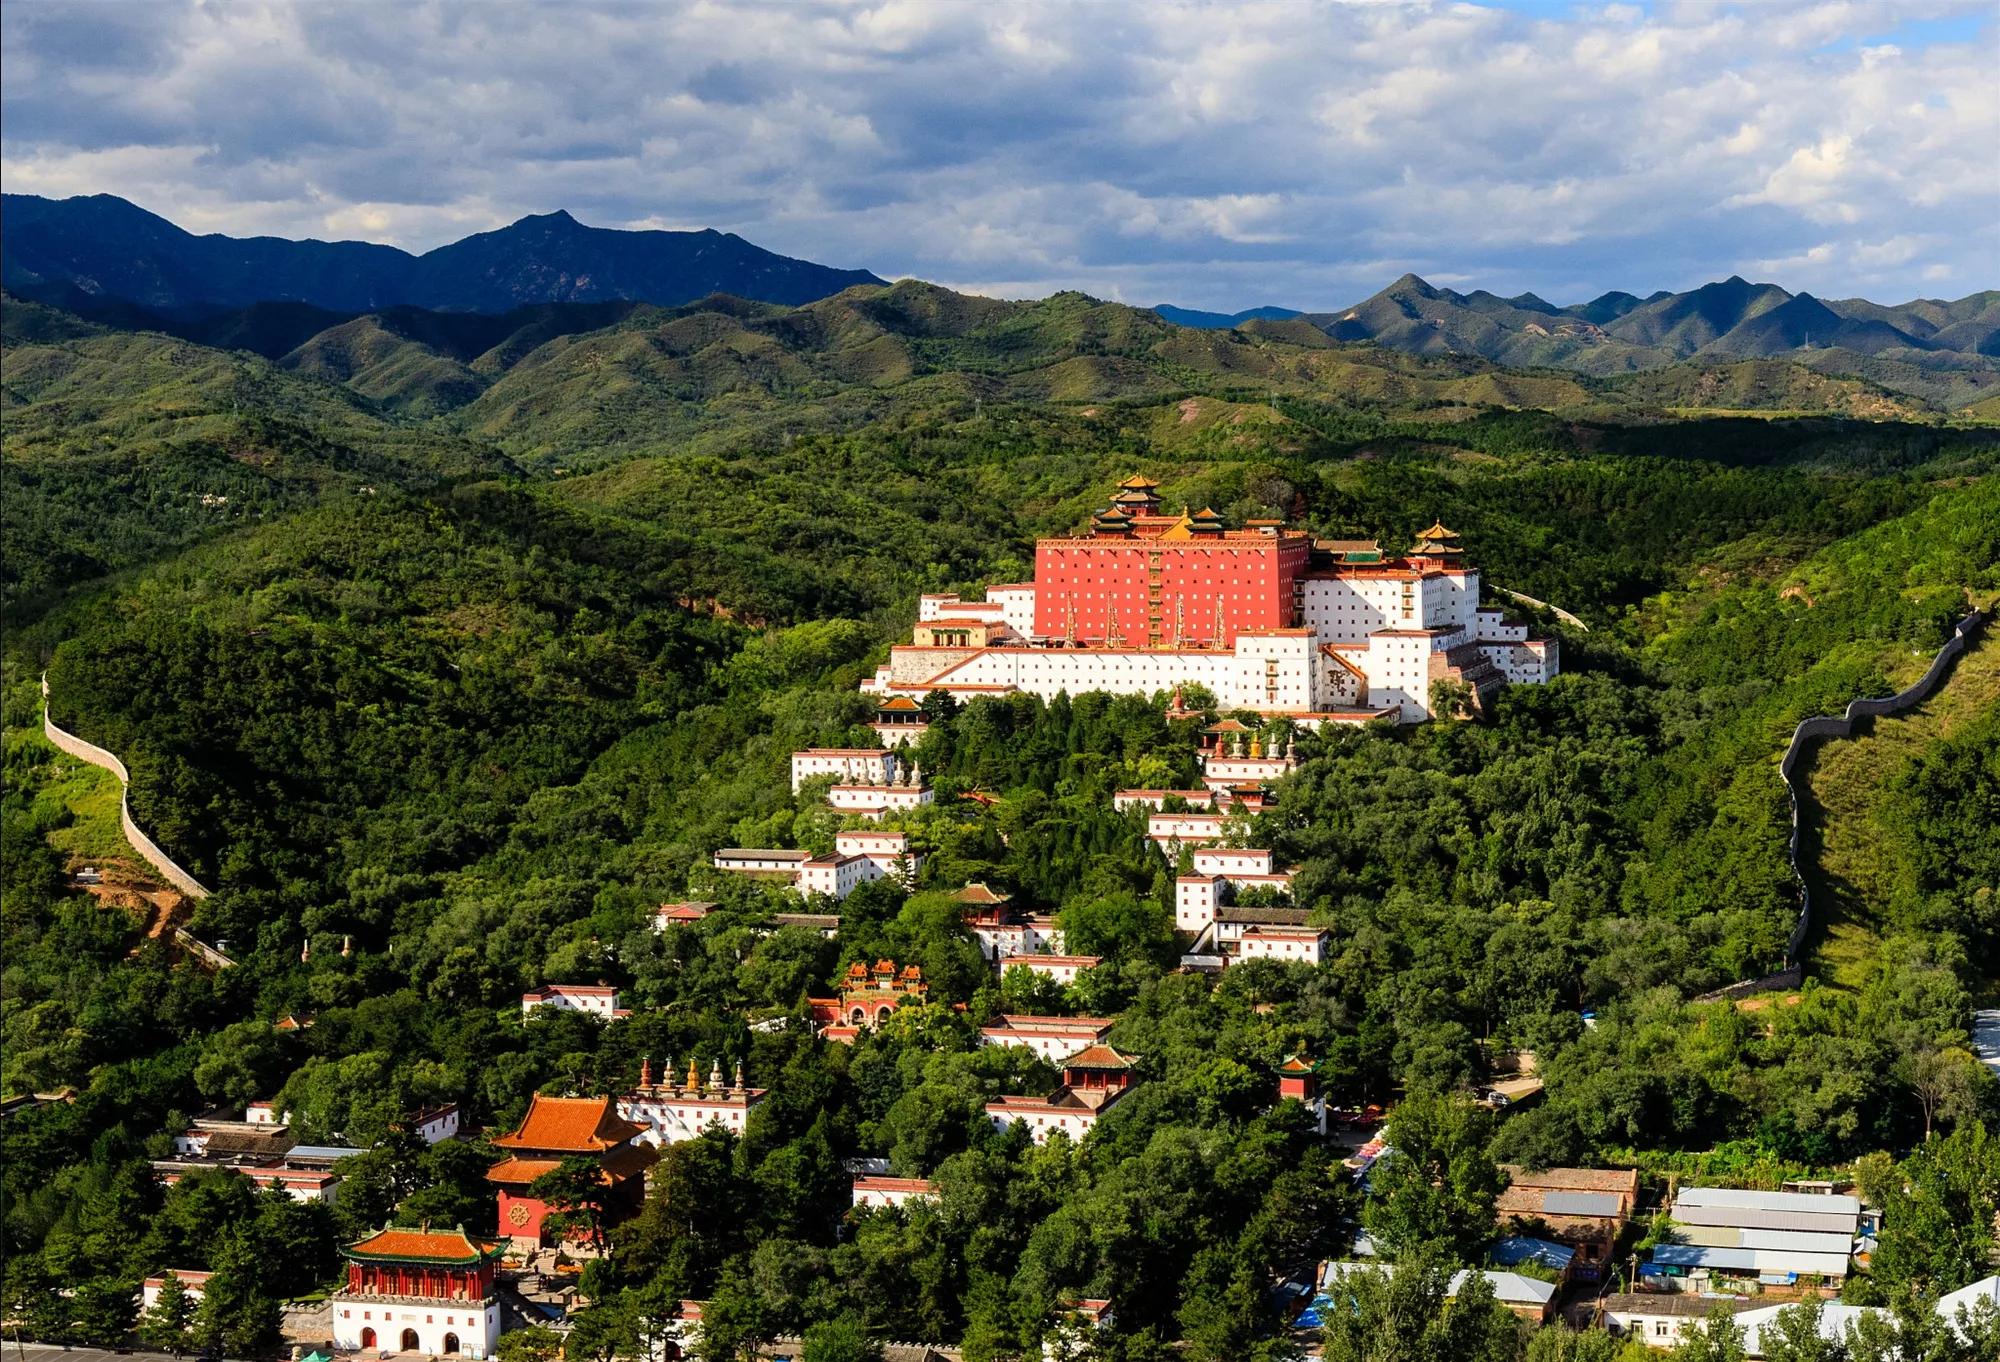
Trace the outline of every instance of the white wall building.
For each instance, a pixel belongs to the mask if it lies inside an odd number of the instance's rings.
[[[206,1284],[212,1274],[206,1271],[186,1269],[174,1269],[165,1273],[146,1278],[142,1284],[139,1298],[141,1311],[150,1311],[155,1307],[169,1276],[178,1278],[190,1303],[198,1303],[202,1298]]]
[[[893,812],[908,812],[933,803],[934,795],[929,785],[874,785],[838,784],[828,789],[827,802],[832,809],[862,816],[879,818]]]
[[[1002,972],[1019,967],[1053,980],[1065,986],[1073,984],[1081,973],[1098,965],[1103,957],[1044,954],[1025,954],[1006,958],[1001,963]]]
[[[1236,956],[1239,960],[1270,959],[1317,965],[1324,961],[1328,935],[1322,930],[1307,927],[1253,926],[1244,931],[1237,940]]]
[[[981,1030],[980,1044],[985,1045],[1014,1045],[1030,1049],[1047,1062],[1057,1064],[1082,1050],[1106,1040],[1116,1019],[1081,1017],[1047,1017],[1011,1014],[1002,1014]]]
[[[895,784],[899,768],[897,756],[892,752],[880,749],[803,749],[791,755],[791,790],[796,795],[804,781],[817,776],[832,774],[842,783],[883,786]]]
[[[886,1208],[903,1206],[913,1201],[923,1200],[936,1201],[938,1193],[935,1185],[927,1179],[872,1175],[855,1176],[852,1185],[852,1205],[857,1208]]]
[[[1200,847],[1219,842],[1228,834],[1231,817],[1225,814],[1209,812],[1152,813],[1148,818],[1148,836],[1170,861],[1176,858],[1182,847]]]
[[[460,1126],[460,1112],[456,1103],[450,1103],[420,1110],[411,1118],[412,1126],[428,1146],[457,1136]]]
[[[540,1008],[580,1012],[599,1017],[607,1021],[630,1016],[629,1010],[617,1006],[617,989],[602,984],[594,985],[551,984],[525,992],[520,1000],[524,1019]]]
[[[685,1080],[676,1083],[670,1070],[664,1082],[655,1083],[651,1059],[642,1061],[639,1084],[633,1091],[617,1099],[616,1110],[619,1117],[646,1128],[638,1140],[658,1147],[696,1138],[714,1124],[741,1138],[751,1114],[767,1095],[767,1090],[745,1086],[741,1062],[736,1065],[733,1083],[725,1085],[719,1061],[714,1061],[706,1081],[701,1080],[691,1060]]]
[[[1133,808],[1159,809],[1169,798],[1179,798],[1192,810],[1213,810],[1216,806],[1216,793],[1212,788],[1194,790],[1166,790],[1132,789],[1119,790],[1114,793],[1113,806],[1115,811],[1124,812]]]

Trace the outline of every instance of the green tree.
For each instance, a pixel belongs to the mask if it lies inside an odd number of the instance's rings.
[[[1944,1137],[1924,1142],[1901,1164],[1898,1173],[1873,1190],[1883,1211],[1883,1224],[1872,1266],[1872,1278],[1889,1290],[1917,1290],[1939,1295],[1961,1288],[1990,1271],[1993,1220],[2000,1203],[2000,1140],[1991,1136],[1982,1122],[1971,1120]]]
[[[137,1329],[138,1335],[148,1348],[178,1357],[185,1350],[196,1307],[176,1272],[165,1273],[165,1279],[152,1307],[139,1318]]]
[[[802,1362],[880,1362],[883,1352],[880,1342],[871,1337],[861,1318],[853,1313],[845,1313],[832,1319],[808,1326],[803,1337]]]
[[[528,1193],[552,1208],[544,1224],[555,1234],[582,1229],[592,1247],[603,1249],[606,1217],[605,1181],[600,1162],[589,1157],[574,1156],[563,1159],[556,1167],[534,1179]]]
[[[133,1328],[136,1309],[134,1288],[132,1282],[113,1278],[99,1277],[80,1282],[75,1289],[72,1317],[72,1330],[80,1341],[99,1348],[124,1347],[128,1342]]]
[[[1846,1362],[1847,1349],[1839,1339],[1829,1339],[1822,1334],[1823,1302],[1815,1297],[1780,1310],[1772,1320],[1759,1330],[1759,1345],[1765,1362]]]
[[[1701,1322],[1684,1330],[1672,1356],[1675,1362],[1743,1362],[1746,1356],[1743,1330],[1733,1319],[1734,1312],[1726,1304],[1717,1304]]]
[[[1392,1113],[1384,1139],[1393,1150],[1375,1163],[1369,1173],[1370,1197],[1363,1210],[1364,1223],[1381,1252],[1396,1260],[1425,1244],[1439,1244],[1460,1261],[1473,1262],[1495,1231],[1494,1205],[1505,1179],[1486,1151],[1492,1128],[1492,1114],[1463,1097],[1418,1095],[1407,1097]]]
[[[562,1354],[563,1339],[561,1335],[544,1326],[529,1326],[504,1332],[495,1343],[495,1356],[498,1362],[552,1362]]]
[[[1359,1268],[1343,1273],[1326,1289],[1334,1304],[1324,1312],[1323,1355],[1327,1362],[1425,1362],[1434,1358],[1462,1359],[1466,1362],[1513,1362],[1519,1347],[1519,1324],[1494,1298],[1491,1281],[1481,1272],[1469,1272],[1455,1295],[1452,1288],[1456,1266],[1436,1244],[1418,1246],[1390,1268]]]

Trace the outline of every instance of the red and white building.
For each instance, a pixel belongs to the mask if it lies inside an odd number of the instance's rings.
[[[715,907],[715,903],[704,901],[689,901],[663,904],[656,911],[654,919],[655,930],[663,933],[673,927],[691,925],[704,919]]]
[[[1230,833],[1232,821],[1241,827],[1241,821],[1223,812],[1156,812],[1148,816],[1148,836],[1169,860],[1177,858],[1181,847],[1202,847],[1222,841]]]
[[[900,761],[896,754],[886,749],[830,749],[806,749],[794,752],[791,757],[791,791],[796,795],[804,782],[817,776],[831,774],[837,777],[836,783],[881,786],[896,784]]]
[[[150,1311],[154,1309],[169,1277],[178,1279],[190,1303],[198,1303],[202,1298],[208,1281],[212,1274],[206,1271],[186,1269],[172,1269],[165,1273],[148,1277],[143,1281],[139,1297],[140,1311]]]
[[[1296,716],[1311,722],[1363,722],[1379,716],[1413,723],[1430,717],[1431,686],[1441,680],[1460,682],[1481,702],[1502,684],[1546,682],[1560,669],[1557,646],[1479,605],[1480,582],[1455,533],[1436,523],[1401,557],[1361,541],[1315,542],[1305,532],[1267,521],[1230,529],[1213,510],[1166,512],[1155,482],[1130,477],[1082,533],[1038,542],[1035,581],[989,589],[985,603],[940,596],[922,598],[912,644],[898,647],[867,688],[885,696],[943,690],[965,697],[1014,690],[1049,697],[1095,690],[1150,694],[1193,682],[1209,689],[1222,707]]]
[[[1273,853],[1268,849],[1207,846],[1192,851],[1192,873],[1176,877],[1176,925],[1179,930],[1200,933],[1216,920],[1217,912],[1229,894],[1254,889],[1267,889],[1289,894],[1293,881],[1292,872],[1273,869]]]
[[[902,784],[886,785],[836,784],[828,790],[827,804],[836,811],[869,818],[881,818],[893,813],[907,813],[931,804],[935,797],[930,785],[921,783],[916,768],[912,767],[912,779]]]
[[[912,964],[898,968],[894,960],[880,959],[872,968],[858,961],[852,963],[842,981],[837,998],[807,998],[813,1021],[824,1038],[844,1043],[853,1043],[861,1030],[880,1024],[906,1003],[921,1005],[929,992],[920,966]]]
[[[617,990],[607,985],[585,985],[553,984],[540,987],[523,993],[521,1003],[523,1018],[529,1017],[538,1009],[544,1008],[585,1013],[607,1021],[630,1017],[630,1010],[617,1006]]]
[[[857,1208],[879,1208],[900,1207],[917,1200],[937,1200],[936,1186],[928,1179],[885,1176],[863,1175],[854,1177],[852,1188],[852,1205]]]
[[[731,848],[715,852],[713,863],[717,869],[789,882],[802,897],[820,894],[843,900],[862,884],[892,877],[911,885],[922,866],[922,856],[910,849],[908,835],[896,830],[849,829],[836,834],[833,854],[816,857],[804,850]]]
[[[1114,811],[1123,812],[1135,808],[1159,809],[1170,799],[1179,799],[1192,810],[1213,811],[1217,805],[1217,795],[1214,789],[1205,788],[1196,790],[1166,790],[1128,789],[1116,791],[1113,798]]]
[[[998,964],[1002,972],[1018,968],[1043,976],[1065,986],[1073,984],[1082,973],[1097,966],[1102,960],[1101,956],[1089,955],[1025,954],[1003,958]]]
[[[1092,1130],[1100,1117],[1128,1092],[1136,1081],[1131,1059],[1105,1044],[1095,1044],[1070,1056],[1064,1063],[1064,1082],[1051,1096],[1041,1099],[1006,1095],[985,1105],[985,1113],[1001,1132],[1017,1124],[1027,1127],[1035,1144],[1042,1144],[1057,1130],[1065,1133],[1073,1140],[1080,1141]]]
[[[1316,965],[1324,962],[1327,946],[1327,933],[1322,929],[1305,926],[1253,926],[1246,929],[1236,941],[1235,957],[1239,960],[1268,959]]]
[[[657,1147],[696,1138],[713,1124],[741,1138],[751,1113],[766,1098],[767,1090],[745,1086],[742,1062],[736,1063],[733,1083],[725,1083],[719,1060],[713,1061],[706,1081],[700,1077],[696,1064],[691,1059],[683,1082],[675,1082],[670,1065],[662,1082],[655,1082],[651,1059],[643,1060],[637,1088],[617,1100],[617,1116],[646,1128],[640,1139]]]
[[[329,1301],[335,1350],[344,1353],[396,1353],[437,1357],[489,1358],[501,1332],[500,1304],[495,1285],[495,1271],[506,1244],[472,1239],[461,1227],[447,1230],[386,1228],[342,1250],[347,1262],[346,1280]]]
[[[533,1249],[545,1243],[545,1222],[551,1213],[565,1208],[548,1203],[532,1191],[535,1182],[570,1158],[587,1158],[598,1164],[608,1221],[615,1223],[637,1212],[643,1200],[645,1172],[658,1160],[657,1148],[646,1139],[647,1128],[621,1117],[610,1097],[556,1097],[534,1094],[518,1128],[491,1141],[505,1156],[485,1174],[497,1188],[498,1227],[518,1248]]]
[[[1047,1062],[1057,1064],[1083,1050],[1106,1041],[1116,1019],[1089,1017],[1051,1017],[1011,1014],[1002,1014],[981,1030],[980,1043],[988,1046],[1011,1045],[1030,1049]]]
[[[928,731],[928,721],[917,699],[907,695],[893,695],[878,705],[876,718],[870,725],[885,749],[914,744]]]

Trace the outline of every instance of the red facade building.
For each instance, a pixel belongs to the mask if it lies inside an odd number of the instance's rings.
[[[618,1116],[611,1097],[566,1098],[535,1095],[518,1129],[491,1141],[508,1156],[487,1172],[487,1179],[498,1186],[498,1221],[501,1232],[525,1247],[544,1243],[544,1221],[551,1212],[565,1208],[550,1205],[531,1192],[533,1182],[558,1169],[566,1158],[581,1157],[596,1161],[605,1190],[602,1198],[608,1223],[616,1223],[637,1211],[644,1197],[644,1173],[658,1159],[658,1152],[650,1143],[635,1143],[647,1128]]]
[[[336,1349],[359,1352],[397,1352],[482,1359],[490,1356],[501,1331],[499,1303],[495,1290],[495,1270],[505,1250],[504,1244],[473,1239],[461,1228],[437,1231],[427,1226],[419,1229],[386,1228],[342,1250],[347,1262],[346,1280],[329,1301]]]
[[[1043,539],[1036,546],[1034,635],[1089,644],[1154,648],[1233,647],[1238,632],[1296,627],[1299,614],[1295,584],[1310,566],[1311,540],[1305,533],[1262,521],[1231,531],[1212,509],[1174,515],[1162,513],[1155,482],[1128,477],[1111,506],[1093,517],[1088,537]]]

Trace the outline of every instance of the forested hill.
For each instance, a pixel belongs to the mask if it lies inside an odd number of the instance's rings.
[[[1059,1300],[1104,1295],[1132,1336],[1205,1362],[1255,1357],[1282,1332],[1262,1285],[1348,1248],[1357,1217],[1351,1180],[1292,1107],[1269,1105],[1274,1066],[1306,1053],[1339,1103],[1452,1095],[1490,1080],[1499,1051],[1535,1050],[1550,1084],[1542,1107],[1461,1130],[1472,1161],[1609,1162],[1772,1185],[1864,1157],[1889,1196],[1960,1195],[1921,1151],[1892,1175],[1879,1151],[1961,1150],[2000,1108],[1964,1047],[1971,1000],[1996,969],[1992,893],[1943,882],[1984,829],[1930,812],[1992,786],[1989,724],[1903,805],[1931,827],[1868,969],[1755,1014],[1690,998],[1779,963],[1795,905],[1776,759],[1797,719],[1907,682],[1970,599],[2000,598],[2000,433],[1859,384],[1833,390],[1893,419],[1860,419],[1785,365],[1611,381],[1335,344],[1294,319],[1203,333],[1076,295],[1009,305],[910,284],[856,289],[795,310],[717,298],[686,310],[610,304],[579,330],[556,308],[475,323],[390,311],[330,322],[267,310],[209,343],[11,301],[5,306],[5,761],[0,1078],[7,1092],[74,1090],[0,1126],[0,1233],[9,1303],[58,1336],[93,1337],[137,1277],[166,1265],[222,1270],[234,1339],[334,1273],[333,1247],[391,1219],[498,1229],[476,1144],[420,1149],[392,1132],[411,1108],[455,1100],[472,1130],[516,1121],[535,1091],[620,1092],[646,1059],[738,1060],[772,1095],[740,1138],[713,1133],[666,1151],[647,1208],[589,1280],[585,1341],[689,1296],[770,1333],[852,1318],[875,1337],[963,1339],[974,1356],[1033,1356]],[[1250,835],[1299,867],[1298,900],[1329,933],[1331,964],[1239,963],[1218,980],[1179,972],[1171,868],[1110,794],[1193,782],[1197,724],[1168,724],[1158,696],[936,702],[919,757],[939,800],[903,821],[927,866],[914,891],[881,880],[844,901],[838,942],[767,920],[796,901],[708,866],[725,845],[829,849],[841,818],[785,778],[794,748],[872,743],[860,681],[912,619],[916,595],[1027,575],[1035,536],[1075,526],[1134,470],[1179,503],[1400,544],[1442,517],[1493,581],[1574,610],[1555,684],[1509,689],[1481,721],[1299,736],[1302,764]],[[137,820],[216,893],[170,914],[238,962],[210,975],[146,932],[148,918],[78,892],[68,873],[116,831],[116,808],[41,741],[35,675],[46,665],[56,719],[127,759]],[[1082,1147],[996,1133],[982,1103],[1054,1084],[1039,1060],[978,1043],[977,1025],[1001,1011],[1106,1015],[1143,1081]],[[225,1175],[159,1188],[148,1162],[192,1111],[276,1096],[302,1139],[382,1144],[351,1162],[335,1209],[252,1198]],[[1106,958],[1070,989],[992,977],[950,893],[977,879],[1058,915],[1073,947]],[[796,1009],[856,961],[920,963],[931,999],[848,1048],[816,1038]],[[848,1218],[852,1157],[939,1182],[939,1208]],[[1885,1293],[1971,1279],[1963,1252],[1888,1234],[1873,1278]],[[520,1019],[526,986],[601,979],[621,989],[631,1020]],[[719,905],[696,927],[656,932],[657,906],[690,897]],[[1717,413],[1762,394],[1815,398],[1816,415]],[[1977,1187],[1941,1214],[1990,1221]]]

